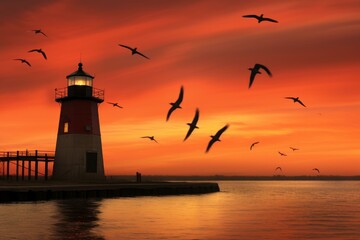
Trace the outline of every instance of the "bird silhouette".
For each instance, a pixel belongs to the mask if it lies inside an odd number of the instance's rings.
[[[23,59],[12,59],[14,60],[21,61],[21,62],[26,64],[31,67],[31,65],[27,60]]]
[[[180,105],[183,100],[184,89],[182,85],[181,87],[178,99],[173,103],[171,103],[169,104],[173,106],[169,109],[169,110],[167,114],[166,122],[167,121],[168,121],[172,112],[178,108],[182,109]]]
[[[158,143],[154,137],[155,136],[144,136],[140,138],[147,138],[151,140],[152,141],[156,141],[154,142]]]
[[[287,156],[287,155],[279,151],[278,153],[282,156]]]
[[[132,48],[128,46],[120,44],[117,44],[120,46],[128,49],[131,50],[132,54],[132,55],[137,54],[142,56],[150,60],[150,58],[149,58],[143,54],[137,51],[137,48]]]
[[[259,143],[260,142],[255,142],[251,144],[250,149],[251,151],[252,149],[255,145]]]
[[[189,124],[189,129],[184,139],[184,141],[189,137],[195,128],[199,128],[199,127],[195,125],[197,124],[199,117],[199,110],[197,107],[195,114],[195,115],[191,123],[187,123],[188,126]]]
[[[298,148],[290,147],[289,148],[294,151],[299,150]]]
[[[220,137],[225,130],[229,127],[228,123],[227,125],[220,129],[215,135],[216,136],[209,136],[213,139],[210,140],[206,149],[206,154],[209,151],[213,144],[217,141],[221,141],[220,138]]]
[[[316,171],[317,171],[319,175],[320,172],[318,168],[315,168],[311,170]]]
[[[282,173],[282,168],[281,167],[277,167],[275,170],[275,171],[280,170]]]
[[[242,17],[247,18],[254,18],[258,20],[258,23],[261,23],[263,21],[267,21],[271,22],[278,23],[278,21],[270,18],[264,18],[263,16],[264,14],[259,15],[261,16],[255,15],[245,15]]]
[[[271,78],[272,74],[269,69],[265,66],[261,64],[257,64],[259,63],[255,64],[253,68],[249,68],[249,69],[251,72],[249,86],[249,90],[252,85],[255,78],[256,74],[261,74],[260,69],[264,69],[269,76],[270,76]]]
[[[306,107],[300,99],[299,101],[299,97],[294,98],[296,97],[285,97],[285,99],[290,99],[294,101],[294,103],[298,102],[300,104],[305,107]]]
[[[118,105],[118,103],[106,102],[109,104],[113,105],[113,107],[123,108],[123,107]]]
[[[35,30],[31,30],[36,34],[41,34],[47,37],[48,37],[45,33],[40,30],[42,29],[33,29]]]
[[[27,51],[30,52],[37,52],[42,54],[45,59],[47,59],[47,57],[45,53],[45,52],[42,51],[42,49],[34,49]]]

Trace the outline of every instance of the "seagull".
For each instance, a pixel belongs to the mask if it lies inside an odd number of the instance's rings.
[[[144,136],[140,138],[149,138],[151,140],[157,142],[155,143],[159,143],[155,140],[154,136]]]
[[[112,105],[113,105],[113,107],[123,108],[123,107],[118,105],[118,103],[106,102],[108,103]]]
[[[313,168],[315,169],[311,169],[318,172],[319,175],[320,173],[320,172],[318,168]]]
[[[255,142],[251,144],[250,149],[251,151],[254,146],[255,145],[259,143],[260,142]]]
[[[253,15],[245,15],[242,17],[247,18],[254,18],[258,20],[258,23],[261,23],[263,21],[267,21],[271,22],[278,23],[278,21],[270,18],[264,18],[263,16],[264,14],[259,15],[261,16]]]
[[[195,115],[191,123],[187,123],[187,126],[188,124],[190,128],[189,129],[184,139],[184,141],[189,137],[195,128],[200,128],[195,125],[197,124],[199,117],[199,110],[197,107]]]
[[[137,54],[138,54],[148,59],[151,59],[141,53],[137,51],[137,48],[132,48],[128,46],[120,44],[117,44],[120,46],[128,49],[132,51],[132,55]]]
[[[42,29],[34,29],[36,30],[31,30],[36,34],[41,34],[47,37],[48,37],[45,33],[40,30]]]
[[[299,150],[298,148],[290,147],[289,148],[294,151]]]
[[[287,156],[287,155],[279,151],[278,153],[282,156]]]
[[[282,168],[281,167],[277,167],[275,170],[275,173],[278,169],[279,170],[282,172]]]
[[[42,49],[33,49],[27,52],[37,52],[42,54],[45,59],[47,59],[45,52],[42,51]]]
[[[178,99],[173,103],[171,103],[169,104],[173,106],[169,109],[167,116],[166,121],[168,121],[172,112],[178,108],[182,108],[181,107],[180,105],[183,99],[184,89],[182,85],[181,87]]]
[[[209,142],[206,150],[206,153],[210,150],[211,146],[217,141],[222,141],[219,139],[221,135],[229,126],[228,124],[225,126],[216,133],[215,136],[209,136],[212,138]]]
[[[31,67],[31,65],[27,60],[23,59],[14,59],[12,60],[17,60],[23,62],[21,63],[26,63],[27,65]]]
[[[249,86],[249,90],[252,85],[255,78],[256,74],[261,74],[261,72],[259,71],[261,68],[265,70],[267,74],[268,74],[271,78],[272,74],[269,69],[265,66],[261,64],[255,64],[253,68],[249,68],[249,69],[251,72]]]
[[[306,107],[299,99],[299,97],[294,98],[296,97],[285,97],[285,99],[290,99],[294,101],[294,103],[298,102],[300,104],[305,107]]]

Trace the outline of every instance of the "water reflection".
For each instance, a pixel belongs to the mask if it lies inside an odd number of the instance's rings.
[[[55,202],[56,209],[53,218],[55,219],[54,228],[52,236],[55,239],[94,239],[101,240],[105,238],[99,234],[96,230],[99,224],[99,207],[101,203],[101,200],[77,199],[74,200],[71,199],[67,200],[60,200]]]

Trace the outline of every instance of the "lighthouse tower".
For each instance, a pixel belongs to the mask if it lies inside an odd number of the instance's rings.
[[[61,109],[56,146],[55,157],[53,172],[53,179],[58,180],[82,181],[95,180],[101,180],[105,178],[103,160],[101,139],[98,110],[98,105],[104,101],[104,91],[99,89],[93,88],[93,81],[94,77],[84,71],[82,67],[82,63],[78,63],[78,70],[67,76],[67,87],[62,89],[55,89],[55,101],[61,104]]]

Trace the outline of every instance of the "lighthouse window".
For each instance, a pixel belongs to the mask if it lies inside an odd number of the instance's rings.
[[[92,86],[92,78],[84,76],[72,76],[74,77],[69,77],[68,80],[68,86],[74,86],[72,85],[83,86]]]
[[[64,133],[68,133],[68,130],[69,124],[70,123],[66,122],[64,124]]]

